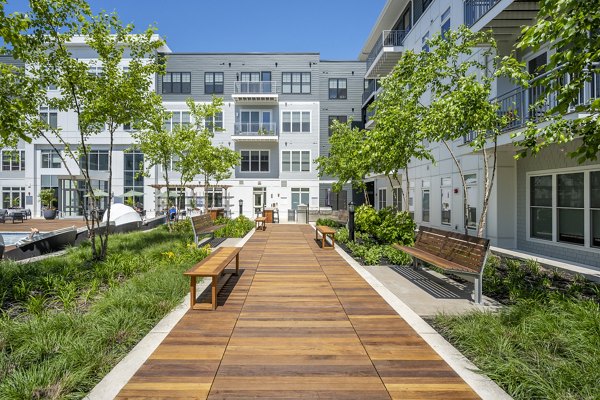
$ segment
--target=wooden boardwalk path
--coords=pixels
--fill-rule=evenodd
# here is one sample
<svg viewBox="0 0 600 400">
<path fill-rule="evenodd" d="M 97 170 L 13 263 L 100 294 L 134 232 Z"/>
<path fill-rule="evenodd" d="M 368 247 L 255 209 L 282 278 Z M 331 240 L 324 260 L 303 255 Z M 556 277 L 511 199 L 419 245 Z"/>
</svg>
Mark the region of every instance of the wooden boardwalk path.
<svg viewBox="0 0 600 400">
<path fill-rule="evenodd" d="M 268 398 L 359 399 L 474 399 L 478 397 L 471 389 L 391 307 L 336 252 L 319 249 L 311 227 L 298 225 L 269 225 L 265 232 L 257 231 L 241 251 L 241 272 L 239 277 L 232 277 L 219 296 L 219 308 L 215 311 L 188 311 L 163 342 L 120 392 L 118 399 L 151 398 L 226 399 Z"/>
</svg>

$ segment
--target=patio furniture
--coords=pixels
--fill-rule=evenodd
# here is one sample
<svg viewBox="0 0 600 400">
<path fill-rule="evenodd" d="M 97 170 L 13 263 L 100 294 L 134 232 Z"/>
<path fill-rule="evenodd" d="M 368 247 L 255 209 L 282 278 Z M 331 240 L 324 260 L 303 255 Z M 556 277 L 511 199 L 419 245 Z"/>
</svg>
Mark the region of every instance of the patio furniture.
<svg viewBox="0 0 600 400">
<path fill-rule="evenodd" d="M 321 238 L 322 242 L 321 248 L 324 249 L 328 248 L 330 249 L 334 249 L 335 245 L 335 236 L 336 230 L 330 227 L 326 226 L 322 226 L 318 225 L 320 226 L 316 226 L 316 240 L 320 239 L 319 238 L 319 233 L 321 233 L 322 239 Z M 326 246 L 326 240 L 327 236 L 329 236 L 331 240 L 331 246 Z"/>
<path fill-rule="evenodd" d="M 190 308 L 197 310 L 215 310 L 217 306 L 217 295 L 233 273 L 224 273 L 226 268 L 235 257 L 236 263 L 235 275 L 239 275 L 239 253 L 242 247 L 223 247 L 217 249 L 207 257 L 192 268 L 183 274 L 190 277 Z M 206 303 L 196 303 L 196 277 L 211 277 L 211 282 L 212 300 L 210 304 Z"/>
<path fill-rule="evenodd" d="M 207 234 L 211 234 L 214 235 L 214 231 L 224 226 L 223 224 L 218 225 L 214 225 L 212 218 L 209 214 L 204 214 L 200 215 L 191 217 L 194 240 L 197 246 L 199 243 L 199 236 Z"/>
<path fill-rule="evenodd" d="M 413 267 L 417 269 L 417 260 L 420 260 L 474 282 L 474 300 L 477 304 L 482 302 L 482 276 L 489 249 L 489 240 L 459 233 L 441 230 L 425 226 L 421 226 L 419 230 L 413 247 L 394 244 L 394 247 L 407 253 L 413 257 Z"/>
<path fill-rule="evenodd" d="M 256 218 L 255 219 L 255 229 L 257 230 L 261 229 L 263 231 L 267 230 L 266 229 L 266 217 L 258 217 Z"/>
</svg>

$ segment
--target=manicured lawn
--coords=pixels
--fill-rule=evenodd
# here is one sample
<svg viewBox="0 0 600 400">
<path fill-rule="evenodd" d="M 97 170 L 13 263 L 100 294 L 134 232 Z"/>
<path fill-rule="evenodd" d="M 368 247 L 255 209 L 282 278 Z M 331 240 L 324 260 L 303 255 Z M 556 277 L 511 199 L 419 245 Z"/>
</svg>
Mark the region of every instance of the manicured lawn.
<svg viewBox="0 0 600 400">
<path fill-rule="evenodd" d="M 486 374 L 516 399 L 600 399 L 600 287 L 579 278 L 567 278 L 555 272 L 542 271 L 535 263 L 512 260 L 498 264 L 497 260 L 488 265 L 484 280 L 484 293 L 506 304 L 500 312 L 475 312 L 461 316 L 438 316 L 433 322 L 435 328 Z"/>
<path fill-rule="evenodd" d="M 85 260 L 90 248 L 73 248 L 66 255 L 30 264 L 20 265 L 9 263 L 0 263 L 0 398 L 20 399 L 51 398 L 82 398 L 121 359 L 125 356 L 142 337 L 183 298 L 188 289 L 188 282 L 181 273 L 208 254 L 206 249 L 196 249 L 191 243 L 191 235 L 185 226 L 170 234 L 162 227 L 151 232 L 116 235 L 111 238 L 108 260 L 100 263 L 90 263 Z"/>
</svg>

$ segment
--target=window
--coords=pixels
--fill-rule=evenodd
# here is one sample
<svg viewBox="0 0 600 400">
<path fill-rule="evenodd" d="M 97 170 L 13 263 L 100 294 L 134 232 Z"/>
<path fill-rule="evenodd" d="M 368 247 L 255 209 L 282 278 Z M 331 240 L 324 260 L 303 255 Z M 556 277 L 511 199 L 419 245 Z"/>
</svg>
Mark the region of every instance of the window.
<svg viewBox="0 0 600 400">
<path fill-rule="evenodd" d="M 224 74 L 221 72 L 206 72 L 204 78 L 204 94 L 220 94 L 224 93 Z"/>
<path fill-rule="evenodd" d="M 98 77 L 103 75 L 103 67 L 101 66 L 89 66 L 88 69 L 88 74 L 92 76 Z"/>
<path fill-rule="evenodd" d="M 557 206 L 558 228 L 558 241 L 577 244 L 584 245 L 584 173 L 572 173 L 568 174 L 557 174 Z"/>
<path fill-rule="evenodd" d="M 51 149 L 52 150 L 41 150 L 41 168 L 60 168 L 62 161 L 59 154 L 55 150 Z"/>
<path fill-rule="evenodd" d="M 311 94 L 311 72 L 283 72 L 282 75 L 282 92 L 285 94 Z"/>
<path fill-rule="evenodd" d="M 58 110 L 53 108 L 42 106 L 40 109 L 39 116 L 40 114 L 40 120 L 44 123 L 49 127 L 54 129 L 58 126 L 57 122 L 57 118 Z"/>
<path fill-rule="evenodd" d="M 414 221 L 415 210 L 414 212 L 414 181 L 410 181 L 409 184 L 409 196 L 408 200 L 409 206 L 408 205 L 409 210 L 409 214 Z"/>
<path fill-rule="evenodd" d="M 212 188 L 212 190 L 206 193 L 206 204 L 210 207 L 223 207 L 223 189 L 221 188 Z"/>
<path fill-rule="evenodd" d="M 398 187 L 392 189 L 392 196 L 393 194 L 392 201 L 392 207 L 397 211 L 402 211 L 402 188 Z"/>
<path fill-rule="evenodd" d="M 169 111 L 172 113 L 170 118 L 165 119 L 165 129 L 171 131 L 177 127 L 181 127 L 186 126 L 190 124 L 190 112 L 186 111 Z"/>
<path fill-rule="evenodd" d="M 191 93 L 191 72 L 167 72 L 162 79 L 162 94 L 187 94 Z"/>
<path fill-rule="evenodd" d="M 386 208 L 387 204 L 387 191 L 384 187 L 384 189 L 379 189 L 378 192 L 378 205 L 380 210 Z"/>
<path fill-rule="evenodd" d="M 2 153 L 2 171 L 25 171 L 25 150 L 3 150 Z"/>
<path fill-rule="evenodd" d="M 291 191 L 292 209 L 297 210 L 299 204 L 309 205 L 310 196 L 310 192 L 309 188 L 292 188 Z"/>
<path fill-rule="evenodd" d="M 401 18 L 401 25 L 399 30 L 403 30 L 407 32 L 411 29 L 412 26 L 411 21 L 411 5 L 409 5 L 404 12 Z"/>
<path fill-rule="evenodd" d="M 88 162 L 86 163 L 83 155 L 80 161 L 80 165 L 82 169 L 86 169 L 94 171 L 108 171 L 108 164 L 109 154 L 108 150 L 90 150 L 88 154 Z"/>
<path fill-rule="evenodd" d="M 430 222 L 430 181 L 423 181 L 422 184 L 422 221 L 425 222 Z"/>
<path fill-rule="evenodd" d="M 123 189 L 125 193 L 132 191 L 142 193 L 144 193 L 144 179 L 143 175 L 144 165 L 144 155 L 140 152 L 137 151 L 133 152 L 128 152 L 124 153 L 124 187 Z M 130 199 L 133 200 L 134 204 L 143 208 L 144 196 L 131 196 L 124 200 Z"/>
<path fill-rule="evenodd" d="M 15 208 L 24 207 L 25 203 L 25 187 L 3 187 L 2 190 L 2 208 Z"/>
<path fill-rule="evenodd" d="M 451 225 L 451 205 L 452 201 L 451 197 L 452 189 L 452 181 L 451 177 L 441 178 L 441 223 L 445 225 Z"/>
<path fill-rule="evenodd" d="M 590 242 L 592 247 L 600 247 L 600 171 L 594 171 L 590 173 L 590 190 L 591 234 L 591 238 Z"/>
<path fill-rule="evenodd" d="M 429 37 L 429 32 L 427 32 L 422 38 L 422 51 L 427 52 L 429 52 L 429 46 L 427 43 L 427 41 Z"/>
<path fill-rule="evenodd" d="M 241 150 L 241 165 L 240 170 L 243 172 L 269 172 L 269 151 L 265 150 Z"/>
<path fill-rule="evenodd" d="M 310 116 L 311 116 L 309 111 L 284 111 L 282 114 L 282 132 L 287 133 L 308 133 L 311 131 Z"/>
<path fill-rule="evenodd" d="M 130 131 L 134 130 L 132 129 L 132 125 L 130 122 L 128 123 L 123 124 L 123 130 L 126 131 Z"/>
<path fill-rule="evenodd" d="M 310 151 L 282 151 L 282 172 L 310 172 Z"/>
<path fill-rule="evenodd" d="M 477 204 L 479 203 L 479 199 L 477 182 L 477 178 L 476 174 L 469 174 L 464 176 L 465 181 L 466 185 L 468 214 L 467 217 L 467 227 L 473 229 L 476 227 L 477 219 Z"/>
<path fill-rule="evenodd" d="M 209 131 L 214 133 L 216 132 L 223 131 L 223 113 L 221 112 L 217 112 L 213 117 L 208 119 L 206 122 L 206 126 Z"/>
<path fill-rule="evenodd" d="M 553 190 L 552 183 L 552 175 L 536 176 L 530 178 L 530 237 L 547 240 L 552 240 L 552 194 Z"/>
<path fill-rule="evenodd" d="M 271 111 L 241 111 L 241 122 L 236 128 L 239 133 L 266 134 L 274 134 L 276 130 L 274 124 L 271 123 Z"/>
<path fill-rule="evenodd" d="M 347 99 L 347 78 L 329 78 L 329 99 Z"/>
<path fill-rule="evenodd" d="M 329 116 L 329 124 L 328 122 L 329 130 L 329 136 L 331 136 L 333 132 L 332 133 L 332 129 L 333 121 L 337 120 L 338 122 L 346 124 L 348 119 L 347 116 L 335 116 L 331 115 L 333 116 Z"/>
<path fill-rule="evenodd" d="M 446 39 L 446 34 L 450 29 L 451 24 L 450 23 L 450 13 L 451 9 L 449 8 L 442 14 L 441 21 L 441 34 L 442 38 Z"/>
</svg>

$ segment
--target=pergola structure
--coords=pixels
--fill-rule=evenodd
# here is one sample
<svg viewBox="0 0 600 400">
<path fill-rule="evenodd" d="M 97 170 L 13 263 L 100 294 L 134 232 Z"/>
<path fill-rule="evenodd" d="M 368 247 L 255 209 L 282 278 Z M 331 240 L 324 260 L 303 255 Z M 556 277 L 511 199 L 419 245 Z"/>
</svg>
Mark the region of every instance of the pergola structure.
<svg viewBox="0 0 600 400">
<path fill-rule="evenodd" d="M 154 184 L 148 185 L 151 187 L 160 191 L 165 188 L 172 190 L 190 189 L 194 192 L 198 188 L 204 189 L 204 195 L 205 201 L 207 198 L 207 193 L 208 189 L 212 189 L 213 197 L 216 189 L 220 189 L 224 191 L 224 199 L 228 199 L 227 192 L 228 194 L 228 189 L 232 187 L 232 185 L 219 184 L 217 185 L 210 185 L 189 183 L 185 185 L 171 184 L 168 185 L 164 184 Z M 229 212 L 230 205 L 228 202 L 224 202 L 224 207 L 226 212 Z M 196 196 L 184 196 L 187 198 Z"/>
</svg>

